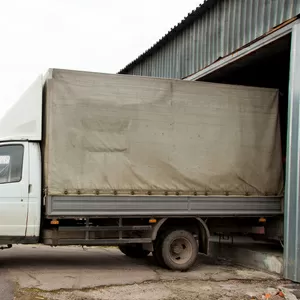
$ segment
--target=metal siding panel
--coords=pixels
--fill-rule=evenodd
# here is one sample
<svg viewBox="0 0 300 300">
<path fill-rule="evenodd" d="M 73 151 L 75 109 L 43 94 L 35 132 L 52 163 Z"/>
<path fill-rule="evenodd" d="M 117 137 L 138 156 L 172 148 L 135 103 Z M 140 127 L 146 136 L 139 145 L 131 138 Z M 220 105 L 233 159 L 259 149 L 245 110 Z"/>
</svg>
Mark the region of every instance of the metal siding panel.
<svg viewBox="0 0 300 300">
<path fill-rule="evenodd" d="M 300 122 L 300 87 L 299 83 L 300 73 L 300 25 L 299 23 L 294 26 L 292 33 L 291 58 L 290 63 L 290 78 L 288 120 L 288 139 L 287 143 L 288 147 L 287 156 L 285 203 L 285 221 L 284 244 L 284 274 L 285 278 L 298 282 L 300 281 L 300 226 L 300 208 L 299 197 L 300 179 L 299 175 L 300 169 L 300 154 L 299 150 L 300 144 L 299 128 Z"/>
<path fill-rule="evenodd" d="M 212 61 L 217 60 L 219 51 L 218 46 L 220 38 L 219 33 L 219 10 L 217 5 L 216 8 L 216 9 L 212 11 L 213 16 L 214 14 L 213 29 L 213 44 L 212 57 Z"/>
<path fill-rule="evenodd" d="M 241 6 L 241 14 L 240 23 L 241 21 L 240 28 L 240 40 L 242 45 L 246 44 L 246 30 L 247 10 L 247 4 L 245 5 L 246 4 L 242 5 Z"/>
<path fill-rule="evenodd" d="M 191 71 L 192 71 L 191 73 L 195 72 L 196 68 L 197 61 L 196 56 L 197 58 L 196 48 L 197 38 L 196 23 L 193 23 L 193 28 L 192 37 L 193 41 L 192 54 L 191 67 L 192 65 Z"/>
<path fill-rule="evenodd" d="M 143 61 L 139 66 L 138 71 L 140 73 L 138 74 L 142 76 L 143 65 L 144 63 Z"/>
<path fill-rule="evenodd" d="M 156 58 L 157 54 L 154 53 L 152 56 L 151 60 L 151 64 L 152 72 L 151 70 L 152 75 L 150 76 L 156 77 L 156 67 L 155 69 L 156 63 Z"/>
<path fill-rule="evenodd" d="M 170 76 L 169 69 L 171 56 L 170 45 L 171 47 L 170 42 L 167 46 L 166 50 L 165 61 L 165 69 L 166 77 L 169 78 Z"/>
<path fill-rule="evenodd" d="M 170 73 L 169 77 L 172 78 L 172 68 L 174 71 L 174 76 L 176 76 L 177 69 L 177 65 L 176 52 L 175 42 L 173 39 L 172 44 L 172 60 L 170 62 L 170 66 L 169 75 Z"/>
<path fill-rule="evenodd" d="M 185 40 L 185 56 L 184 60 L 185 60 L 184 66 L 185 66 L 184 72 L 182 76 L 185 76 L 183 75 L 189 72 L 189 67 L 190 55 L 189 50 L 190 46 L 189 41 L 190 43 L 190 30 L 189 28 L 184 32 L 186 33 Z"/>
<path fill-rule="evenodd" d="M 193 73 L 194 69 L 195 53 L 194 49 L 195 39 L 195 35 L 194 30 L 195 24 L 193 23 L 190 29 L 190 39 L 189 56 L 189 72 L 192 73 Z"/>
<path fill-rule="evenodd" d="M 178 45 L 179 41 L 179 39 L 176 39 L 174 43 L 175 51 L 176 51 L 175 55 L 176 63 L 176 68 L 174 76 L 174 78 L 181 78 L 179 77 L 180 75 L 179 76 L 180 68 L 180 49 Z"/>
<path fill-rule="evenodd" d="M 185 65 L 184 63 L 185 67 L 184 74 L 189 72 L 190 54 L 190 30 L 189 28 L 184 32 L 186 32 L 185 49 Z"/>
<path fill-rule="evenodd" d="M 166 70 L 166 58 L 167 48 L 165 48 L 163 52 L 162 50 L 162 58 L 161 71 L 162 77 L 167 77 Z"/>
<path fill-rule="evenodd" d="M 211 24 L 210 29 L 210 42 L 211 46 L 210 57 L 210 61 L 211 61 L 215 60 L 215 56 L 216 58 L 218 54 L 219 34 L 219 24 L 220 20 L 218 19 L 220 14 L 219 11 L 219 6 L 217 5 L 216 4 L 215 8 L 209 11 L 208 16 L 210 20 Z"/>
<path fill-rule="evenodd" d="M 170 76 L 172 61 L 172 42 L 170 42 L 168 46 L 167 61 L 167 73 L 166 71 L 167 75 L 167 79 L 168 78 L 172 77 Z"/>
<path fill-rule="evenodd" d="M 158 52 L 158 69 L 157 67 L 158 72 L 157 74 L 159 78 L 160 77 L 162 76 L 162 70 L 161 72 L 162 66 L 162 52 L 160 49 Z"/>
<path fill-rule="evenodd" d="M 165 48 L 163 52 L 162 48 L 161 50 L 159 50 L 160 63 L 159 68 L 159 77 L 164 77 L 164 56 Z"/>
<path fill-rule="evenodd" d="M 182 32 L 181 35 L 180 42 L 178 42 L 179 54 L 179 65 L 178 74 L 179 78 L 181 77 L 183 65 L 184 63 L 184 58 L 183 60 L 184 54 L 184 36 Z"/>
<path fill-rule="evenodd" d="M 292 12 L 293 2 L 294 1 L 290 0 L 289 2 L 289 6 L 288 4 L 286 11 L 286 16 L 284 17 L 288 18 L 288 16 L 290 16 Z"/>
<path fill-rule="evenodd" d="M 202 15 L 197 18 L 188 26 L 181 30 L 179 30 L 175 36 L 167 40 L 165 44 L 158 50 L 149 50 L 142 62 L 136 62 L 126 72 L 138 75 L 142 74 L 159 77 L 180 78 L 187 76 L 207 66 L 215 61 L 220 57 L 227 55 L 262 35 L 267 32 L 272 28 L 293 17 L 300 13 L 300 0 L 248 0 L 244 1 L 238 0 L 225 0 L 217 2 Z M 144 64 L 145 60 L 151 63 Z M 186 19 L 191 18 L 189 15 Z M 208 0 L 205 3 L 212 1 Z"/>
<path fill-rule="evenodd" d="M 200 34 L 200 29 L 198 25 L 198 22 L 195 22 L 195 38 L 194 49 L 195 53 L 194 68 L 195 72 L 199 67 L 199 62 L 200 64 L 199 55 L 199 46 L 200 42 L 199 38 Z"/>
<path fill-rule="evenodd" d="M 146 61 L 144 61 L 141 65 L 141 74 L 142 76 L 146 75 Z"/>
<path fill-rule="evenodd" d="M 156 66 L 159 66 L 159 52 L 156 52 L 155 55 L 155 62 L 154 69 L 153 69 L 155 73 L 155 77 L 159 77 L 159 68 Z"/>
<path fill-rule="evenodd" d="M 150 58 L 147 62 L 147 76 L 151 76 L 151 60 Z"/>
<path fill-rule="evenodd" d="M 213 62 L 216 58 L 215 58 L 217 54 L 216 44 L 216 40 L 218 36 L 217 31 L 217 26 L 215 18 L 217 13 L 217 9 L 210 11 L 209 17 L 210 21 L 210 41 L 209 46 L 210 44 L 210 50 L 209 55 L 210 53 L 210 58 L 209 63 Z"/>
<path fill-rule="evenodd" d="M 198 22 L 198 30 L 199 34 L 198 39 L 199 40 L 198 51 L 198 68 L 199 70 L 204 63 L 203 50 L 203 42 L 204 30 L 204 26 L 202 26 L 203 19 L 199 19 Z"/>
<path fill-rule="evenodd" d="M 295 0 L 295 11 L 293 15 L 295 15 L 299 13 L 300 9 L 300 1 L 299 0 Z"/>
<path fill-rule="evenodd" d="M 192 34 L 192 26 L 187 32 L 187 45 L 186 62 L 187 67 L 186 71 L 187 73 L 191 73 L 192 71 L 191 65 L 192 57 L 192 50 L 193 42 L 191 38 Z"/>
<path fill-rule="evenodd" d="M 149 72 L 149 67 L 148 69 L 149 61 L 150 60 L 146 60 L 144 66 L 144 70 L 143 74 L 146 76 L 148 76 Z"/>
<path fill-rule="evenodd" d="M 208 46 L 207 48 L 208 42 L 208 34 L 209 36 L 208 27 L 209 27 L 208 22 L 208 15 L 206 14 L 203 19 L 204 19 L 204 30 L 203 41 L 204 39 L 203 48 L 203 55 L 204 59 L 202 67 L 205 65 L 208 60 Z"/>
<path fill-rule="evenodd" d="M 160 54 L 160 64 L 159 69 L 160 67 L 160 72 L 159 77 L 165 77 L 164 69 L 165 67 L 164 57 L 165 55 L 165 49 L 161 49 L 159 52 Z"/>
<path fill-rule="evenodd" d="M 222 26 L 223 22 L 222 6 L 223 5 L 219 4 L 217 6 L 218 15 L 217 13 L 217 34 L 216 38 L 217 48 L 217 53 L 216 57 L 218 58 L 222 55 L 220 55 L 220 51 L 222 46 L 223 38 L 222 40 L 223 30 Z M 196 69 L 195 71 L 197 71 Z"/>
<path fill-rule="evenodd" d="M 183 50 L 182 63 L 182 67 L 180 77 L 184 76 L 183 74 L 187 73 L 186 69 L 187 67 L 187 59 L 186 61 L 187 55 L 187 32 L 186 29 L 183 33 Z"/>
<path fill-rule="evenodd" d="M 167 72 L 168 78 L 172 78 L 171 73 L 172 69 L 171 71 L 173 56 L 173 50 L 172 43 L 170 43 L 168 51 L 167 64 Z"/>
<path fill-rule="evenodd" d="M 238 17 L 236 12 L 237 10 L 237 1 L 239 0 L 235 0 L 231 2 L 233 3 L 232 17 L 232 23 L 231 30 L 229 34 L 231 35 L 231 45 L 230 52 L 233 52 L 237 43 L 237 33 L 239 25 L 238 22 Z"/>
<path fill-rule="evenodd" d="M 203 64 L 204 66 L 205 58 L 205 54 L 204 50 L 205 44 L 205 19 L 203 18 L 199 20 L 200 33 L 200 37 L 199 54 L 198 52 L 200 62 L 199 63 L 199 68 L 202 68 Z"/>
<path fill-rule="evenodd" d="M 165 52 L 165 56 L 164 58 L 165 64 L 164 62 L 165 66 L 165 73 L 167 78 L 171 77 L 170 76 L 169 74 L 170 58 L 170 45 L 169 43 Z"/>
<path fill-rule="evenodd" d="M 258 216 L 265 215 L 282 215 L 282 199 L 278 197 L 207 197 L 153 196 L 74 196 L 66 195 L 68 196 L 51 196 L 47 197 L 46 206 L 46 216 L 101 216 L 105 217 L 110 216 L 124 216 L 128 215 L 141 216 L 160 216 L 185 215 L 214 216 L 221 215 L 225 216 L 248 215 Z"/>
<path fill-rule="evenodd" d="M 242 5 L 243 5 L 242 1 L 237 1 L 236 6 L 236 10 L 235 8 L 236 14 L 235 12 L 236 20 L 236 24 L 235 29 L 236 27 L 235 39 L 235 43 L 234 47 L 239 49 L 242 44 L 243 39 L 242 36 L 241 23 Z"/>
<path fill-rule="evenodd" d="M 214 43 L 214 13 L 210 11 L 209 11 L 208 15 L 209 25 L 209 32 L 208 53 L 209 57 L 208 59 L 208 63 L 212 62 L 213 61 Z"/>
<path fill-rule="evenodd" d="M 280 12 L 278 10 L 279 5 L 278 0 L 275 0 L 273 3 L 272 7 L 272 11 L 270 16 L 270 20 L 271 18 L 272 20 L 271 26 L 274 27 L 275 25 L 280 23 L 279 19 L 280 17 Z"/>
<path fill-rule="evenodd" d="M 250 17 L 249 22 L 251 30 L 250 40 L 254 40 L 254 39 L 256 35 L 256 29 L 257 19 L 256 21 L 258 14 L 259 6 L 259 2 L 255 0 L 253 0 L 253 8 L 252 13 L 253 11 L 251 18 Z M 253 21 L 255 25 L 253 27 Z"/>
<path fill-rule="evenodd" d="M 182 75 L 184 71 L 184 67 L 185 63 L 184 59 L 185 55 L 185 32 L 183 32 L 181 37 L 182 41 L 180 45 L 179 44 L 180 50 L 180 62 L 179 77 L 182 77 Z"/>
<path fill-rule="evenodd" d="M 263 20 L 264 5 L 263 1 L 256 1 L 260 4 L 257 4 L 257 8 L 256 21 L 254 25 L 255 31 L 253 38 L 255 38 L 255 36 L 260 36 L 263 31 L 261 24 Z"/>
<path fill-rule="evenodd" d="M 288 9 L 289 5 L 282 5 L 282 1 L 280 4 L 281 10 L 281 14 L 279 22 L 280 22 L 285 19 L 287 18 L 288 14 Z"/>
<path fill-rule="evenodd" d="M 157 76 L 157 69 L 155 67 L 157 63 L 157 53 L 155 53 L 152 55 L 151 64 L 152 72 L 152 76 L 155 77 Z"/>
<path fill-rule="evenodd" d="M 230 13 L 229 0 L 225 1 L 227 2 L 224 2 L 224 6 L 223 10 L 224 16 L 224 25 L 223 23 L 224 31 L 223 35 L 224 33 L 223 43 L 222 48 L 223 46 L 222 56 L 224 56 L 224 52 L 225 53 L 229 51 L 229 41 L 228 43 L 229 38 L 230 20 Z"/>
<path fill-rule="evenodd" d="M 161 55 L 161 63 L 160 68 L 161 70 L 160 77 L 165 77 L 165 56 L 166 52 L 165 50 L 167 49 L 163 49 L 160 51 Z"/>
<path fill-rule="evenodd" d="M 160 64 L 161 66 L 160 57 L 160 52 L 158 52 L 160 51 L 156 52 L 156 58 L 155 73 L 156 75 L 154 76 L 159 77 L 160 73 Z"/>
<path fill-rule="evenodd" d="M 229 22 L 228 27 L 228 36 L 227 34 L 228 40 L 224 42 L 229 44 L 228 45 L 227 51 L 224 52 L 224 55 L 233 51 L 234 39 L 235 21 L 235 13 L 234 15 L 235 1 L 237 0 L 230 0 L 228 3 L 228 14 L 229 12 L 228 19 Z"/>
<path fill-rule="evenodd" d="M 219 27 L 220 25 L 220 37 L 219 52 L 218 57 L 222 57 L 223 55 L 224 50 L 225 46 L 225 42 L 226 26 L 226 10 L 224 9 L 226 4 L 225 0 L 224 2 L 219 3 L 220 8 L 220 12 L 221 16 L 220 21 Z"/>
<path fill-rule="evenodd" d="M 265 6 L 264 17 L 264 26 L 263 33 L 268 31 L 272 27 L 270 23 L 271 23 L 270 13 L 271 13 L 272 8 L 271 4 L 273 3 L 273 0 L 269 1 L 271 0 L 266 0 Z"/>
</svg>

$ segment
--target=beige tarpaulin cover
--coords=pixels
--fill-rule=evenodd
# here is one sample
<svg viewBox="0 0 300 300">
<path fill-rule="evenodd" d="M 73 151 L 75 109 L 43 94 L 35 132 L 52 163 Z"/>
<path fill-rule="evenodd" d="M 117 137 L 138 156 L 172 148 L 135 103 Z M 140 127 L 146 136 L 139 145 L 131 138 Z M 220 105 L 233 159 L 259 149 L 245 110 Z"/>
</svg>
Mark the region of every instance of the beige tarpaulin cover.
<svg viewBox="0 0 300 300">
<path fill-rule="evenodd" d="M 119 75 L 108 75 L 74 71 L 52 70 L 52 74 L 48 79 L 45 106 L 46 110 L 45 151 L 45 182 L 49 194 L 62 194 L 66 191 L 70 194 L 121 193 L 150 194 L 185 194 L 190 195 L 194 193 L 213 195 L 276 195 L 281 193 L 283 184 L 280 134 L 278 110 L 278 94 L 277 90 L 215 84 Z"/>
</svg>

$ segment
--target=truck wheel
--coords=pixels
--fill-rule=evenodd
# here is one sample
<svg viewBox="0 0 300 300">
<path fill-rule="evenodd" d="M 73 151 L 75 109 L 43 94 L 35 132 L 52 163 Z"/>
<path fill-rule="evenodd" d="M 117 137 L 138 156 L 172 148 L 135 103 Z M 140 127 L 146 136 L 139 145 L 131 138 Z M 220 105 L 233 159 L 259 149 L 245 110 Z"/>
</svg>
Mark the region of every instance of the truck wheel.
<svg viewBox="0 0 300 300">
<path fill-rule="evenodd" d="M 162 241 L 161 248 L 161 252 L 162 258 L 164 262 L 167 267 L 173 270 L 184 271 L 188 270 L 195 262 L 197 258 L 198 252 L 199 251 L 196 239 L 194 238 L 193 234 L 185 230 L 176 230 L 167 232 Z"/>
<path fill-rule="evenodd" d="M 132 244 L 128 245 L 120 245 L 119 248 L 122 253 L 129 257 L 134 258 L 144 258 L 149 255 L 150 252 L 146 250 L 143 249 L 142 244 Z"/>
<path fill-rule="evenodd" d="M 166 264 L 165 264 L 163 259 L 162 256 L 162 243 L 163 239 L 162 237 L 158 237 L 154 244 L 154 252 L 153 250 L 152 254 L 158 266 L 163 267 L 161 268 L 166 268 Z"/>
</svg>

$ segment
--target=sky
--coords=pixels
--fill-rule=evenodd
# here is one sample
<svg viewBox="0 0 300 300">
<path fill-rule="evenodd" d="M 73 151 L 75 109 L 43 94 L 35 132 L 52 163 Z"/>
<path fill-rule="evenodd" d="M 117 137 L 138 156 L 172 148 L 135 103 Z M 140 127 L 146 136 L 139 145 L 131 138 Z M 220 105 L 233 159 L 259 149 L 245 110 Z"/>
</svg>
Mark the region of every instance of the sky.
<svg viewBox="0 0 300 300">
<path fill-rule="evenodd" d="M 44 74 L 48 68 L 61 68 L 110 73 L 116 73 L 141 54 L 157 41 L 201 3 L 201 0 L 153 0 L 149 1 L 141 0 L 112 0 L 108 1 L 100 0 L 11 0 L 1 1 L 0 22 L 0 118 L 20 96 L 39 74 Z"/>
</svg>

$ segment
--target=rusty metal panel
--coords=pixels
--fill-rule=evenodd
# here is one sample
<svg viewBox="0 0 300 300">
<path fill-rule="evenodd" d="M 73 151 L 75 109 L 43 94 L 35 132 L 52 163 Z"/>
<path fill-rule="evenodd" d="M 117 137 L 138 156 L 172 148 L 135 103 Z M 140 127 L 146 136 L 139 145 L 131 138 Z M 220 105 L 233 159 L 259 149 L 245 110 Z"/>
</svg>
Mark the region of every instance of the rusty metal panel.
<svg viewBox="0 0 300 300">
<path fill-rule="evenodd" d="M 288 131 L 286 179 L 285 204 L 285 209 L 284 256 L 284 277 L 293 281 L 300 282 L 300 199 L 300 187 L 299 183 L 300 177 L 300 153 L 299 149 L 300 143 L 299 129 L 300 123 L 300 87 L 299 83 L 300 77 L 300 24 L 298 23 L 293 27 L 292 36 L 290 71 L 289 103 L 288 120 Z"/>
<path fill-rule="evenodd" d="M 173 78 L 183 78 L 209 65 L 219 59 L 233 52 L 271 30 L 274 27 L 292 18 L 300 13 L 300 0 L 246 0 L 242 1 L 238 0 L 207 0 L 190 14 L 180 23 L 176 26 L 159 41 L 142 55 L 119 72 L 122 73 L 149 76 Z"/>
</svg>

